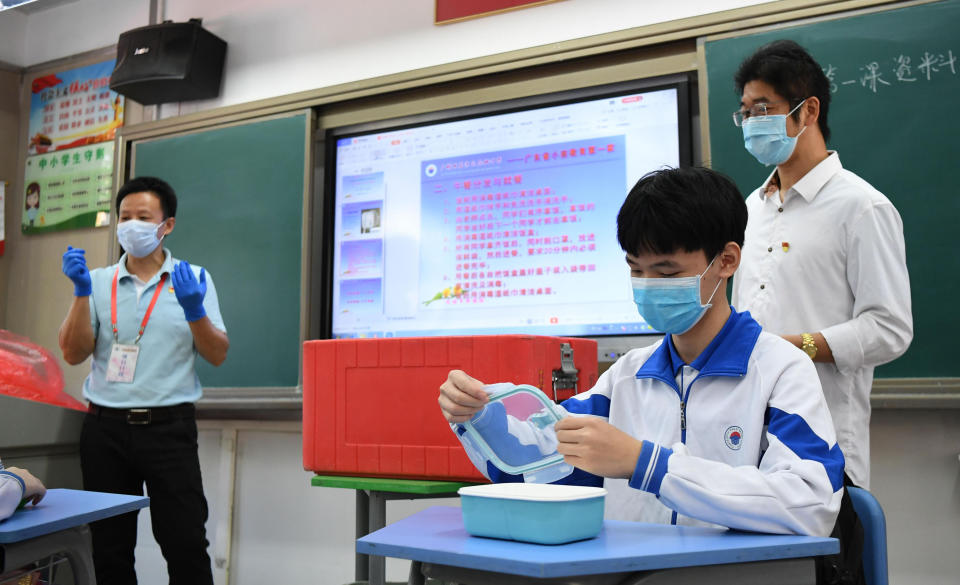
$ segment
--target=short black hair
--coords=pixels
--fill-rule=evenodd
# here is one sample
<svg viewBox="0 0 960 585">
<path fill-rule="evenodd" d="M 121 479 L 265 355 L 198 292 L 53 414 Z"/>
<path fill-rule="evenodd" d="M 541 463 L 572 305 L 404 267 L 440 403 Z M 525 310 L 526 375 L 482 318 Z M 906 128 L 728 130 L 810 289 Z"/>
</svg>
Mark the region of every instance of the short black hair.
<svg viewBox="0 0 960 585">
<path fill-rule="evenodd" d="M 176 216 L 177 206 L 177 197 L 172 187 L 166 182 L 159 178 L 143 176 L 128 180 L 118 191 L 116 199 L 116 208 L 118 216 L 121 202 L 130 193 L 151 192 L 157 196 L 160 200 L 161 208 L 164 214 L 164 219 Z"/>
<path fill-rule="evenodd" d="M 820 103 L 818 125 L 825 141 L 829 139 L 828 115 L 831 96 L 830 82 L 819 63 L 811 56 L 807 50 L 792 40 L 777 40 L 762 46 L 741 63 L 734 77 L 736 92 L 740 97 L 747 82 L 758 80 L 768 84 L 780 95 L 788 100 L 792 108 L 808 97 L 817 97 Z M 793 116 L 795 120 L 799 120 L 799 113 L 794 111 Z"/>
<path fill-rule="evenodd" d="M 683 167 L 657 170 L 644 175 L 630 191 L 617 216 L 617 237 L 622 250 L 634 256 L 644 253 L 665 254 L 681 251 L 690 252 L 703 251 L 708 261 L 721 252 L 727 243 L 733 241 L 742 247 L 747 219 L 747 208 L 743 197 L 736 185 L 730 178 L 714 170 L 701 167 Z"/>
</svg>

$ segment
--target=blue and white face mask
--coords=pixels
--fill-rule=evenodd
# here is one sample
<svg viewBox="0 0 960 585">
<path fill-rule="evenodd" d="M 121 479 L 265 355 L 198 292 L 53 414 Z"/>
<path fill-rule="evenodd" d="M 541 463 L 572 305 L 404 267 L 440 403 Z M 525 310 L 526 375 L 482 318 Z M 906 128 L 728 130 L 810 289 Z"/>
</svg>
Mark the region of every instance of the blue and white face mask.
<svg viewBox="0 0 960 585">
<path fill-rule="evenodd" d="M 162 230 L 163 222 L 156 224 L 144 221 L 130 219 L 117 224 L 117 237 L 120 244 L 129 255 L 138 258 L 145 257 L 152 253 L 161 243 L 163 236 L 157 234 Z"/>
<path fill-rule="evenodd" d="M 788 160 L 794 151 L 798 137 L 807 129 L 805 125 L 795 137 L 787 136 L 786 118 L 799 108 L 807 100 L 803 100 L 786 115 L 753 116 L 743 121 L 742 128 L 745 148 L 760 162 L 768 166 L 781 164 Z"/>
<path fill-rule="evenodd" d="M 701 274 L 689 277 L 669 278 L 646 278 L 632 277 L 633 296 L 639 312 L 646 322 L 655 329 L 665 334 L 683 334 L 692 328 L 712 305 L 711 301 L 723 279 L 719 280 L 706 304 L 701 304 L 701 289 L 700 285 L 703 275 L 709 270 L 716 258 L 716 256 Z"/>
</svg>

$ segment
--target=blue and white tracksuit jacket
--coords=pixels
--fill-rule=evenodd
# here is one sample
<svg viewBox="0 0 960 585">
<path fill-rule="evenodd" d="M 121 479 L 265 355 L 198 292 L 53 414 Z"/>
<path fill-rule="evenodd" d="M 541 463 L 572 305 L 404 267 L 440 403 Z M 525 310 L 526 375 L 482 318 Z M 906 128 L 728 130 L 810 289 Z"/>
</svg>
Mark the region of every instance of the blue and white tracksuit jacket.
<svg viewBox="0 0 960 585">
<path fill-rule="evenodd" d="M 12 472 L 0 470 L 0 520 L 6 519 L 7 517 L 11 516 L 18 506 L 25 492 L 25 485 L 23 480 L 18 476 Z"/>
<path fill-rule="evenodd" d="M 760 532 L 829 536 L 838 514 L 842 494 L 844 461 L 814 365 L 804 353 L 778 336 L 764 332 L 748 312 L 733 312 L 721 331 L 693 363 L 686 365 L 675 351 L 670 335 L 657 344 L 628 352 L 600 377 L 595 387 L 561 403 L 569 413 L 604 417 L 613 425 L 644 442 L 632 479 L 600 478 L 579 470 L 559 482 L 603 486 L 608 491 L 605 510 L 608 519 L 691 525 L 714 525 Z M 504 474 L 488 463 L 480 468 L 493 481 L 522 481 L 522 477 Z M 475 463 L 480 463 L 475 452 L 470 454 Z"/>
</svg>

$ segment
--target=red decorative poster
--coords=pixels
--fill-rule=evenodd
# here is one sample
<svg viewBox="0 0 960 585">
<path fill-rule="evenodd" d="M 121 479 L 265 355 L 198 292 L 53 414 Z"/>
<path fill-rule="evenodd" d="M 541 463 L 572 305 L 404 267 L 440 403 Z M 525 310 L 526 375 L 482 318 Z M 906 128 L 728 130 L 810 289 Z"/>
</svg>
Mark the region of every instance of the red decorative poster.
<svg viewBox="0 0 960 585">
<path fill-rule="evenodd" d="M 526 7 L 554 2 L 558 0 L 436 0 L 435 9 L 435 24 L 442 24 L 455 22 L 467 19 Z"/>
<path fill-rule="evenodd" d="M 108 61 L 40 77 L 33 79 L 29 125 L 28 155 L 34 155 L 102 142 L 112 141 L 119 126 L 123 124 L 123 97 L 109 89 L 109 80 L 116 60 Z"/>
</svg>

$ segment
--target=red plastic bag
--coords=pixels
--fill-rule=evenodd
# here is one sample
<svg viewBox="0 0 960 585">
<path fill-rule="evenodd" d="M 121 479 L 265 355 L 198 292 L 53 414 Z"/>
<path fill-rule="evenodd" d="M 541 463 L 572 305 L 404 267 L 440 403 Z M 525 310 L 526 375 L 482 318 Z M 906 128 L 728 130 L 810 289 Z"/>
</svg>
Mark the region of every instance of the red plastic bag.
<svg viewBox="0 0 960 585">
<path fill-rule="evenodd" d="M 28 339 L 5 330 L 0 330 L 0 394 L 83 411 L 87 411 L 85 405 L 63 391 L 64 385 L 63 374 L 55 357 L 46 349 L 33 343 Z"/>
</svg>

